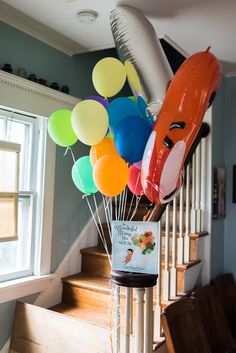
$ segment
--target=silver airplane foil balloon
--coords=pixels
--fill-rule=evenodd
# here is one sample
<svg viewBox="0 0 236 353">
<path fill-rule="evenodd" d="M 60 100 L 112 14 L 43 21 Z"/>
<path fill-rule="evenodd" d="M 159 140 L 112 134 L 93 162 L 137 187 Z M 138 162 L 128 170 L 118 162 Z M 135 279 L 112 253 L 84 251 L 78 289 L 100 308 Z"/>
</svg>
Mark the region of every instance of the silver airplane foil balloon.
<svg viewBox="0 0 236 353">
<path fill-rule="evenodd" d="M 124 64 L 126 68 L 129 83 L 134 93 L 144 97 L 148 104 L 148 110 L 155 120 L 165 98 L 168 84 L 173 76 L 172 71 L 152 25 L 142 13 L 136 9 L 125 5 L 120 5 L 111 12 L 111 28 L 114 40 L 120 59 Z"/>
</svg>

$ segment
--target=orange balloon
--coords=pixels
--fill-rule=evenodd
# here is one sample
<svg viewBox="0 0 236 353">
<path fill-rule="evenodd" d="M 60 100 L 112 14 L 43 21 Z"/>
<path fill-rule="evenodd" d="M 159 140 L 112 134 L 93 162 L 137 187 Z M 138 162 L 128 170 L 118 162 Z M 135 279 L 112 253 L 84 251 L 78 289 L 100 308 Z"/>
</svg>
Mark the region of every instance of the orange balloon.
<svg viewBox="0 0 236 353">
<path fill-rule="evenodd" d="M 115 196 L 121 193 L 127 185 L 128 181 L 129 170 L 127 165 L 125 161 L 117 154 L 111 155 L 106 155 L 100 158 L 96 163 L 94 167 L 93 172 L 94 181 L 99 191 L 106 196 L 111 197 Z"/>
<path fill-rule="evenodd" d="M 105 137 L 101 142 L 97 144 L 92 146 L 90 150 L 90 160 L 93 167 L 99 158 L 100 159 L 102 156 L 110 154 L 118 154 L 114 141 L 115 140 L 109 137 Z"/>
</svg>

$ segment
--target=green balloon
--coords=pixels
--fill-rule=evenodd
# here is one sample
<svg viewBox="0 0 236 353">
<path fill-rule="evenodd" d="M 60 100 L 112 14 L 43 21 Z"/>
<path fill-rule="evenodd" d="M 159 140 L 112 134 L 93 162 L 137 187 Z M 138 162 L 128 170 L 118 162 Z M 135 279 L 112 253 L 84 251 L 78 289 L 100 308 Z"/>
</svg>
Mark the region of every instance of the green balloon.
<svg viewBox="0 0 236 353">
<path fill-rule="evenodd" d="M 147 249 L 147 253 L 149 254 L 153 251 L 151 249 Z"/>
<path fill-rule="evenodd" d="M 48 132 L 52 140 L 57 144 L 61 146 L 66 147 L 73 145 L 78 139 L 73 129 L 72 130 L 71 119 L 71 111 L 64 109 L 56 111 L 49 117 L 48 126 Z"/>
<path fill-rule="evenodd" d="M 135 102 L 136 104 L 137 102 L 137 100 L 135 96 L 129 96 L 128 98 Z"/>
<path fill-rule="evenodd" d="M 138 240 L 136 238 L 133 242 L 133 243 L 136 247 L 138 244 Z"/>
<path fill-rule="evenodd" d="M 107 137 L 113 138 L 114 140 L 114 133 L 111 131 L 110 130 L 106 136 Z"/>
<path fill-rule="evenodd" d="M 82 193 L 87 194 L 93 194 L 97 192 L 98 190 L 96 186 L 95 185 L 93 178 L 93 169 L 90 161 L 90 157 L 89 156 L 86 156 L 79 158 L 74 164 L 72 168 L 72 179 L 75 185 Z"/>
</svg>

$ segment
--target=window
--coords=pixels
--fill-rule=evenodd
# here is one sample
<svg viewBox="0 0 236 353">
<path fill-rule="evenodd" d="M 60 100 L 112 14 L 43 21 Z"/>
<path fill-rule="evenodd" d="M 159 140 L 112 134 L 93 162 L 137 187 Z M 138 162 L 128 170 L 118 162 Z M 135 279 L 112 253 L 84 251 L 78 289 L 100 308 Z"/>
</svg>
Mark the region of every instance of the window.
<svg viewBox="0 0 236 353">
<path fill-rule="evenodd" d="M 17 144 L 0 140 L 0 170 L 2 171 L 0 174 L 0 242 L 6 241 L 17 240 L 18 228 L 18 212 L 19 178 L 19 162 L 20 144 Z"/>
<path fill-rule="evenodd" d="M 0 140 L 8 142 L 10 146 L 20 146 L 19 175 L 19 189 L 16 200 L 17 200 L 18 214 L 17 218 L 18 238 L 11 241 L 0 241 L 0 281 L 4 281 L 21 277 L 32 275 L 34 272 L 34 263 L 37 240 L 37 236 L 40 230 L 42 209 L 42 177 L 44 172 L 46 123 L 46 119 L 34 116 L 28 116 L 24 113 L 12 112 L 2 107 L 0 110 Z M 14 206 L 13 194 L 8 194 L 9 198 L 4 201 L 0 198 L 0 212 L 4 212 L 10 214 L 11 210 Z M 4 169 L 0 171 L 1 175 L 6 176 Z M 6 192 L 9 191 L 6 186 Z"/>
</svg>

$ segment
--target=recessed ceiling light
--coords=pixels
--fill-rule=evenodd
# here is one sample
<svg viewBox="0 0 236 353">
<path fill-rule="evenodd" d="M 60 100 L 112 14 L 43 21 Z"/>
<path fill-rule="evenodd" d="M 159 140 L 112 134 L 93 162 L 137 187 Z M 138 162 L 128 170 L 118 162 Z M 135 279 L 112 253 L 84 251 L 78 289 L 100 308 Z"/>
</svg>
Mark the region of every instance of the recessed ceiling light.
<svg viewBox="0 0 236 353">
<path fill-rule="evenodd" d="M 85 24 L 91 24 L 95 22 L 98 16 L 98 13 L 96 11 L 92 10 L 79 10 L 81 11 L 77 12 L 77 17 L 79 22 Z"/>
</svg>

